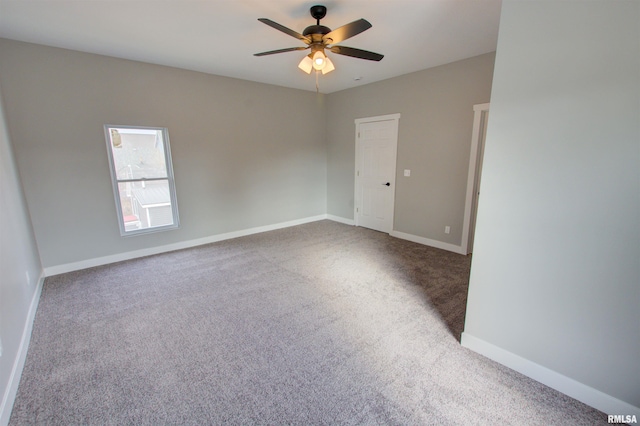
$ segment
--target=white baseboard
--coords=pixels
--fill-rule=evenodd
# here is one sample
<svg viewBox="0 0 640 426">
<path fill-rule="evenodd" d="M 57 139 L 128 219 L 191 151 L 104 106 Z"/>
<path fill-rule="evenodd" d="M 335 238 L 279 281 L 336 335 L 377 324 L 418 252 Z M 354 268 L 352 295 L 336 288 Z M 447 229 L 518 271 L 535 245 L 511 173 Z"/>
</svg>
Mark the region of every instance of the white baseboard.
<svg viewBox="0 0 640 426">
<path fill-rule="evenodd" d="M 634 415 L 640 419 L 640 408 L 634 406 L 588 386 L 570 378 L 485 341 L 467 333 L 463 332 L 461 338 L 461 345 L 469 349 L 508 367 L 590 406 L 595 408 L 607 414 Z"/>
<path fill-rule="evenodd" d="M 23 325 L 23 331 L 16 358 L 15 358 L 6 389 L 0 405 L 0 425 L 8 425 L 11 413 L 18 389 L 27 354 L 36 313 L 42 290 L 45 276 L 42 274 L 39 279 L 34 293 L 31 300 L 28 312 Z"/>
<path fill-rule="evenodd" d="M 44 267 L 44 276 L 50 276 L 133 259 L 192 247 L 250 235 L 303 224 L 326 219 L 355 227 L 355 220 L 327 214 L 323 214 L 296 220 L 215 235 L 198 239 L 190 240 L 172 244 L 127 252 L 60 265 Z M 393 231 L 389 234 L 394 237 L 445 250 L 460 254 L 464 254 L 461 246 L 446 243 L 397 231 Z"/>
<path fill-rule="evenodd" d="M 162 253 L 189 248 L 221 241 L 250 235 L 275 230 L 317 221 L 327 219 L 327 214 L 314 216 L 280 223 L 241 230 L 172 244 L 154 247 L 122 253 L 65 264 L 52 266 L 44 268 L 45 277 L 93 267 Z"/>
<path fill-rule="evenodd" d="M 391 236 L 402 239 L 414 242 L 432 247 L 441 249 L 460 254 L 467 255 L 464 252 L 462 247 L 452 244 L 430 239 L 401 232 L 393 230 L 390 234 Z"/>
<path fill-rule="evenodd" d="M 330 220 L 340 223 L 348 225 L 355 226 L 355 221 L 352 219 L 345 218 L 337 216 L 327 214 L 327 219 Z"/>
</svg>

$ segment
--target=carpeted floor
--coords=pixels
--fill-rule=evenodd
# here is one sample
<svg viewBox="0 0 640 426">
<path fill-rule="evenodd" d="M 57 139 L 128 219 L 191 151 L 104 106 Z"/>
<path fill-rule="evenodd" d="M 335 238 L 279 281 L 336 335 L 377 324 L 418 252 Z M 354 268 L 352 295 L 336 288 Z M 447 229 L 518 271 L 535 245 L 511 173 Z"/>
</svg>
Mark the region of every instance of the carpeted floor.
<svg viewBox="0 0 640 426">
<path fill-rule="evenodd" d="M 292 424 L 512 425 L 590 425 L 606 423 L 606 415 L 458 345 L 464 321 L 470 258 L 394 238 L 377 232 L 326 221 L 322 221 L 184 250 L 51 277 L 45 281 L 24 371 L 9 424 L 28 425 Z"/>
</svg>

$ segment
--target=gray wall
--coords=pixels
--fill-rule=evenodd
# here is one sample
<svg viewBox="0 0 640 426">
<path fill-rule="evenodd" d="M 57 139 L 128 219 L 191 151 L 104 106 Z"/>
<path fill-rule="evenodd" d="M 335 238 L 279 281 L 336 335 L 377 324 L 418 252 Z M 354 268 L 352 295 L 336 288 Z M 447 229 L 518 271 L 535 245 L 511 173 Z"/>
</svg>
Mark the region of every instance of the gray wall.
<svg viewBox="0 0 640 426">
<path fill-rule="evenodd" d="M 29 309 L 37 289 L 42 270 L 29 216 L 23 195 L 20 180 L 15 166 L 0 93 L 0 300 L 0 405 L 7 396 L 9 380 L 18 356 L 22 337 L 27 324 Z M 12 407 L 0 407 L 0 424 L 6 424 Z M 13 398 L 7 400 L 12 403 Z"/>
<path fill-rule="evenodd" d="M 329 214 L 350 219 L 354 218 L 355 119 L 395 113 L 401 113 L 399 124 L 394 230 L 421 237 L 457 245 L 461 244 L 466 189 L 473 120 L 473 105 L 489 102 L 495 54 L 491 53 L 356 88 L 327 95 L 327 139 L 328 147 L 327 206 Z M 411 169 L 411 177 L 403 177 L 403 169 Z M 444 234 L 445 226 L 451 226 L 451 234 Z"/>
<path fill-rule="evenodd" d="M 322 96 L 313 93 L 119 59 L 0 39 L 0 82 L 4 88 L 7 121 L 44 268 L 141 249 L 208 237 L 213 235 L 326 214 L 326 155 L 324 106 Z M 121 238 L 119 234 L 103 131 L 103 124 L 164 126 L 169 129 L 181 225 L 178 230 L 141 236 Z"/>
<path fill-rule="evenodd" d="M 636 1 L 550 2 L 503 1 L 487 138 L 475 245 L 464 333 L 640 408 L 640 82 L 640 3 Z"/>
</svg>

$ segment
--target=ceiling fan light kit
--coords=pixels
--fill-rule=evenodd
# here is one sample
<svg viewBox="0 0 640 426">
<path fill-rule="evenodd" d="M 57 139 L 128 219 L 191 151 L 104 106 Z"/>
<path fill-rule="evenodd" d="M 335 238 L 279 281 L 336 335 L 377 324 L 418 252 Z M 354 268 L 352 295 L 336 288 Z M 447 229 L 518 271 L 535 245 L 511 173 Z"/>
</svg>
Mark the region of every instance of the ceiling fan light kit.
<svg viewBox="0 0 640 426">
<path fill-rule="evenodd" d="M 332 61 L 327 57 L 325 57 L 325 59 L 323 67 L 321 68 L 322 74 L 326 74 L 334 70 L 335 70 L 335 66 L 334 66 Z"/>
<path fill-rule="evenodd" d="M 298 66 L 301 70 L 308 74 L 310 74 L 313 68 L 313 61 L 310 56 L 305 56 L 301 61 Z"/>
<path fill-rule="evenodd" d="M 355 48 L 334 45 L 363 32 L 373 26 L 364 19 L 360 19 L 333 30 L 320 24 L 320 20 L 326 16 L 327 7 L 320 5 L 310 7 L 310 14 L 316 21 L 316 25 L 308 26 L 301 34 L 266 18 L 259 18 L 258 20 L 288 35 L 298 39 L 307 45 L 306 47 L 295 47 L 281 49 L 254 54 L 254 56 L 262 56 L 293 51 L 311 49 L 311 53 L 305 56 L 297 66 L 308 75 L 312 70 L 326 74 L 334 70 L 335 66 L 325 53 L 325 48 L 336 54 L 374 61 L 380 61 L 384 56 L 380 54 Z"/>
</svg>

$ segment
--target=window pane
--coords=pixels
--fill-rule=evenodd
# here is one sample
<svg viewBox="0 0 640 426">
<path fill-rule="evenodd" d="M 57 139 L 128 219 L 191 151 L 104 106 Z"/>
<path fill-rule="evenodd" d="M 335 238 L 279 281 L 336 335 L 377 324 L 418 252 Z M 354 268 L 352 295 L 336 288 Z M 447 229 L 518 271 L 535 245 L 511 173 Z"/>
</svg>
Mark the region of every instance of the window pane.
<svg viewBox="0 0 640 426">
<path fill-rule="evenodd" d="M 119 193 L 125 232 L 137 231 L 137 230 L 157 227 L 162 226 L 169 226 L 174 224 L 171 202 L 169 184 L 168 180 L 148 181 L 118 183 Z"/>
<path fill-rule="evenodd" d="M 138 127 L 105 125 L 105 133 L 112 180 L 116 201 L 118 220 L 121 235 L 134 235 L 163 230 L 179 228 L 179 220 L 172 167 L 168 132 L 167 128 Z"/>
<path fill-rule="evenodd" d="M 163 135 L 162 130 L 150 129 L 140 129 L 118 128 L 113 127 L 108 129 L 116 176 L 118 180 L 167 177 Z"/>
</svg>

